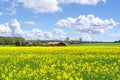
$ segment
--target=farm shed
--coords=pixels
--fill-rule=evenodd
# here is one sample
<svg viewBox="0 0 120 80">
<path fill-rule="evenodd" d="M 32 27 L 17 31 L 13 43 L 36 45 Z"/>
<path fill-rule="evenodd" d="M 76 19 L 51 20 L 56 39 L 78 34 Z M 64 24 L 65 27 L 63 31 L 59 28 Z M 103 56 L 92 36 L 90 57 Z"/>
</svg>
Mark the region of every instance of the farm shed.
<svg viewBox="0 0 120 80">
<path fill-rule="evenodd" d="M 67 45 L 63 42 L 49 42 L 46 44 L 53 46 L 65 46 Z"/>
</svg>

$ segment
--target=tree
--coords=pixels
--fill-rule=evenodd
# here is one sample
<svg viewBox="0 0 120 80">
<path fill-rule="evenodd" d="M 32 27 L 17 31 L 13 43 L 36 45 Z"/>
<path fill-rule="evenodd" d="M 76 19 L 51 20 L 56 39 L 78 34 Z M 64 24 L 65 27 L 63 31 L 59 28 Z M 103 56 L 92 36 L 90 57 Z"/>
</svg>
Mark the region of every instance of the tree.
<svg viewBox="0 0 120 80">
<path fill-rule="evenodd" d="M 33 46 L 37 46 L 41 45 L 40 41 L 38 40 L 34 40 L 33 42 Z"/>
<path fill-rule="evenodd" d="M 14 39 L 13 37 L 6 37 L 5 40 L 5 45 L 14 45 L 15 44 Z"/>
<path fill-rule="evenodd" d="M 17 46 L 21 46 L 21 42 L 20 41 L 16 41 L 15 44 Z"/>
<path fill-rule="evenodd" d="M 68 44 L 70 40 L 70 38 L 68 37 L 66 37 L 65 40 Z"/>
<path fill-rule="evenodd" d="M 83 42 L 82 38 L 79 38 L 79 43 L 82 43 Z"/>
<path fill-rule="evenodd" d="M 40 40 L 27 40 L 26 43 L 27 46 L 40 46 L 41 44 Z"/>
<path fill-rule="evenodd" d="M 25 39 L 21 37 L 14 37 L 15 41 L 15 45 L 18 46 L 24 46 L 25 44 Z"/>
<path fill-rule="evenodd" d="M 0 37 L 0 45 L 5 45 L 5 37 Z"/>
</svg>

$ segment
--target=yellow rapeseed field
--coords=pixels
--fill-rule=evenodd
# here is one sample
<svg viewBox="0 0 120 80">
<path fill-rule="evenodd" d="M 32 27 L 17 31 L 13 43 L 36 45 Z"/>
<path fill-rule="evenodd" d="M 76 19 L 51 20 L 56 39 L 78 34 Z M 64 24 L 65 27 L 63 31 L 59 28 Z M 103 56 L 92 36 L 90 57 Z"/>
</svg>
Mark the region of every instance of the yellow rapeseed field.
<svg viewBox="0 0 120 80">
<path fill-rule="evenodd" d="M 0 80 L 120 80 L 120 46 L 85 46 L 77 47 L 73 46 L 75 47 L 0 47 Z"/>
</svg>

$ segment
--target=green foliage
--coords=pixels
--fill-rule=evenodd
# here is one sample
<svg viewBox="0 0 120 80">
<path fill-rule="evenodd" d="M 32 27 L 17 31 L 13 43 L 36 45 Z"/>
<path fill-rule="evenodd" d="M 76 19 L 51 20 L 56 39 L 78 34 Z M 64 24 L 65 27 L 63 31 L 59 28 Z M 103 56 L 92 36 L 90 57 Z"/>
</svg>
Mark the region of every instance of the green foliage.
<svg viewBox="0 0 120 80">
<path fill-rule="evenodd" d="M 40 46 L 41 44 L 40 40 L 27 40 L 25 44 L 27 46 Z"/>
<path fill-rule="evenodd" d="M 0 45 L 14 45 L 14 38 L 10 37 L 0 37 Z"/>
<path fill-rule="evenodd" d="M 0 45 L 5 45 L 3 46 L 9 45 L 22 46 L 40 46 L 41 44 L 40 40 L 25 40 L 24 38 L 20 37 L 0 37 Z"/>
<path fill-rule="evenodd" d="M 120 43 L 107 42 L 102 42 L 104 43 L 99 42 L 97 43 L 86 43 L 74 44 L 68 44 L 68 46 L 120 46 Z"/>
<path fill-rule="evenodd" d="M 15 44 L 17 46 L 22 46 L 22 42 L 18 41 L 16 41 Z"/>
<path fill-rule="evenodd" d="M 25 42 L 25 39 L 20 37 L 15 37 L 15 45 L 18 46 L 23 46 Z"/>
</svg>

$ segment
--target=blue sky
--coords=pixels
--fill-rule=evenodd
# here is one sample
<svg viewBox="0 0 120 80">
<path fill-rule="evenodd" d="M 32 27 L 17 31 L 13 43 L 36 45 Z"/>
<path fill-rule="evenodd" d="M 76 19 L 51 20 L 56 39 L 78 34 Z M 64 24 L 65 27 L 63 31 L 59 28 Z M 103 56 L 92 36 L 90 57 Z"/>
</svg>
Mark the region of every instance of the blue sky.
<svg viewBox="0 0 120 80">
<path fill-rule="evenodd" d="M 119 5 L 120 1 L 118 0 L 70 0 L 0 0 L 0 36 L 20 36 L 25 38 L 26 39 L 33 39 L 48 40 L 55 39 L 59 40 L 63 40 L 67 37 L 69 37 L 72 39 L 76 39 L 83 38 L 83 40 L 87 40 L 87 41 L 91 40 L 96 41 L 112 41 L 119 40 L 120 38 L 120 18 L 119 14 L 120 14 L 119 8 L 120 6 Z"/>
</svg>

